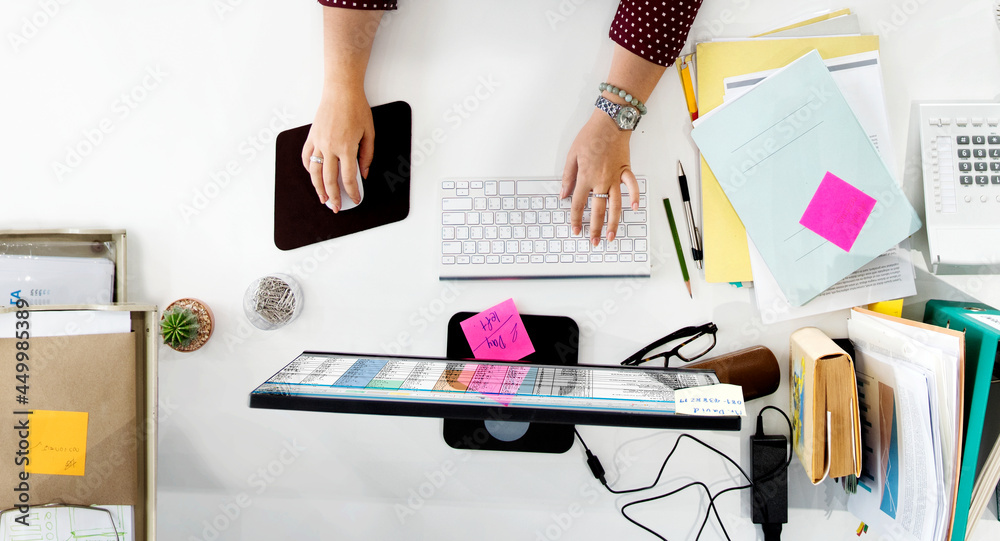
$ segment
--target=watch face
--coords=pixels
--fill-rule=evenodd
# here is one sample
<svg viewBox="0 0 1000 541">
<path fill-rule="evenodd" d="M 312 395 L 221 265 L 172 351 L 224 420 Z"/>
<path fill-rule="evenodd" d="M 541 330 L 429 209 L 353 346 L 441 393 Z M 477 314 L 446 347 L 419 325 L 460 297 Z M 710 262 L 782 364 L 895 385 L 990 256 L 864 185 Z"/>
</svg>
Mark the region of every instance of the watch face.
<svg viewBox="0 0 1000 541">
<path fill-rule="evenodd" d="M 637 124 L 640 117 L 640 113 L 636 108 L 629 106 L 624 106 L 619 111 L 616 117 L 616 121 L 621 129 L 633 129 Z"/>
</svg>

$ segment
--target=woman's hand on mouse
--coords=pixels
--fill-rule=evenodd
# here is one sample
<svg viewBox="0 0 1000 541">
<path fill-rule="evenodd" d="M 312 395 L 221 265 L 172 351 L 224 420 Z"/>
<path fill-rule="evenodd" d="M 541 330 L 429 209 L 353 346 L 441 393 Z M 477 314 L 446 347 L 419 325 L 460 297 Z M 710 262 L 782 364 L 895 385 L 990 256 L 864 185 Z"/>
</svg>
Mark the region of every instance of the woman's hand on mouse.
<svg viewBox="0 0 1000 541">
<path fill-rule="evenodd" d="M 374 126 L 370 107 L 361 84 L 325 87 L 321 101 L 302 152 L 302 164 L 309 172 L 321 204 L 331 200 L 333 212 L 339 212 L 344 194 L 340 193 L 337 180 L 339 170 L 348 197 L 356 203 L 360 203 L 360 192 L 357 183 L 357 168 L 361 168 L 361 176 L 367 178 L 374 151 Z"/>
<path fill-rule="evenodd" d="M 622 202 L 621 183 L 625 184 L 629 192 L 631 208 L 638 209 L 639 197 L 638 184 L 630 167 L 630 153 L 629 144 L 632 131 L 619 129 L 612 119 L 602 111 L 595 109 L 590 118 L 578 134 L 570 148 L 564 169 L 560 197 L 564 198 L 572 195 L 572 202 L 570 219 L 573 235 L 579 235 L 582 230 L 582 218 L 590 194 L 608 194 L 606 198 L 594 197 L 591 206 L 590 239 L 595 246 L 600 242 L 606 208 L 608 212 L 607 241 L 613 241 L 617 234 Z"/>
</svg>

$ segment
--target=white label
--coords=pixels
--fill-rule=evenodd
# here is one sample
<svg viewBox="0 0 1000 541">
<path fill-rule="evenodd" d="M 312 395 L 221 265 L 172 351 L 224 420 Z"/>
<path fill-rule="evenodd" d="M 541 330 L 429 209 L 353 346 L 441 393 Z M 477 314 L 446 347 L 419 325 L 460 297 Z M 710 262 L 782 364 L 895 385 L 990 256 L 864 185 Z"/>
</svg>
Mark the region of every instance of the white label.
<svg viewBox="0 0 1000 541">
<path fill-rule="evenodd" d="M 972 317 L 978 320 L 983 323 L 992 327 L 998 331 L 1000 331 L 1000 316 L 991 314 L 968 314 Z"/>
<path fill-rule="evenodd" d="M 708 416 L 728 416 L 737 415 L 742 417 L 746 415 L 744 401 L 741 386 L 728 384 L 718 384 L 712 385 L 686 388 L 675 391 L 675 401 L 676 413 L 681 414 Z"/>
</svg>

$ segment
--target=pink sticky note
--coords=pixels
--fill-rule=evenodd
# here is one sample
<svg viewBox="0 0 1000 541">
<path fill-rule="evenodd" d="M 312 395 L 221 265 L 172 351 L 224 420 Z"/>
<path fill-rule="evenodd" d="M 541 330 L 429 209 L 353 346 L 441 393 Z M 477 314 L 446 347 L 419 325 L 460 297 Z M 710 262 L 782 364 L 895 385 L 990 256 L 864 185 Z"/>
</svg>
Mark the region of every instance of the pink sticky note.
<svg viewBox="0 0 1000 541">
<path fill-rule="evenodd" d="M 827 172 L 810 202 L 799 223 L 846 251 L 850 250 L 876 204 L 876 200 L 830 172 Z"/>
<path fill-rule="evenodd" d="M 511 298 L 460 323 L 476 359 L 484 359 L 514 361 L 519 360 L 535 351 L 530 339 L 524 329 L 523 323 Z"/>
</svg>

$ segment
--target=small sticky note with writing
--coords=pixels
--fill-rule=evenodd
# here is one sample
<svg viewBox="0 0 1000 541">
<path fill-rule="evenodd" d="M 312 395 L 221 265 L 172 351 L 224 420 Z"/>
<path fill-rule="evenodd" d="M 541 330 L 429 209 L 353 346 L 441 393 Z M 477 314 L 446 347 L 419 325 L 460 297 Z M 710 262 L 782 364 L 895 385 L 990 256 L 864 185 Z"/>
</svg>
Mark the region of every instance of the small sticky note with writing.
<svg viewBox="0 0 1000 541">
<path fill-rule="evenodd" d="M 728 384 L 717 384 L 713 385 L 701 386 L 680 389 L 675 391 L 675 410 L 677 414 L 682 414 L 708 416 L 745 416 L 746 414 L 741 386 Z"/>
<path fill-rule="evenodd" d="M 876 204 L 876 200 L 830 172 L 827 172 L 807 207 L 799 223 L 844 250 L 849 252 Z"/>
<path fill-rule="evenodd" d="M 29 463 L 25 465 L 25 472 L 32 474 L 45 474 L 83 476 L 85 472 L 85 464 L 87 444 L 88 412 L 34 410 L 29 417 L 28 441 L 29 447 Z"/>
<path fill-rule="evenodd" d="M 535 351 L 533 346 L 524 328 L 523 323 L 511 298 L 460 323 L 475 358 L 514 361 L 519 360 Z"/>
</svg>

